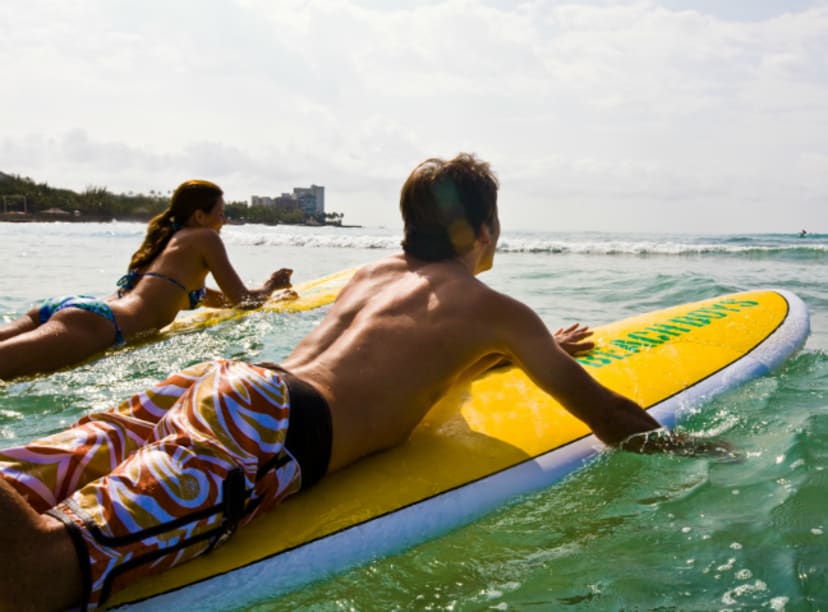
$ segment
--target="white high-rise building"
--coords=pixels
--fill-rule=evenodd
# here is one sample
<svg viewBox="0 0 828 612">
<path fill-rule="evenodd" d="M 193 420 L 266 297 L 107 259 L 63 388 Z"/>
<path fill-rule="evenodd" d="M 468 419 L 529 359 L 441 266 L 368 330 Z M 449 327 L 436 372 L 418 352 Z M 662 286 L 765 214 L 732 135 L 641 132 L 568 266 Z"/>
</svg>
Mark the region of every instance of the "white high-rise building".
<svg viewBox="0 0 828 612">
<path fill-rule="evenodd" d="M 295 187 L 292 193 L 284 193 L 279 196 L 273 197 L 252 195 L 249 202 L 253 206 L 270 206 L 278 208 L 287 208 L 291 204 L 302 209 L 305 214 L 314 216 L 319 215 L 324 215 L 325 211 L 324 192 L 324 186 L 312 185 L 309 187 Z"/>
<path fill-rule="evenodd" d="M 324 186 L 312 185 L 309 188 L 295 187 L 293 191 L 294 198 L 298 201 L 300 206 L 305 213 L 311 215 L 323 215 L 325 211 L 324 200 Z"/>
</svg>

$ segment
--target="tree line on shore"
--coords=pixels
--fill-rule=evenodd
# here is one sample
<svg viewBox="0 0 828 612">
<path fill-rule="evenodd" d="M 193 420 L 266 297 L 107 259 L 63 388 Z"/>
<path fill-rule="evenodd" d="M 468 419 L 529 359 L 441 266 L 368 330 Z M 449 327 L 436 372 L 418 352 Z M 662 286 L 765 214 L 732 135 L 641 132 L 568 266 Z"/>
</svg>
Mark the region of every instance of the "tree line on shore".
<svg viewBox="0 0 828 612">
<path fill-rule="evenodd" d="M 4 220 L 24 220 L 109 221 L 114 219 L 128 221 L 147 221 L 167 208 L 172 191 L 165 193 L 150 190 L 149 194 L 114 194 L 104 187 L 88 186 L 81 194 L 68 189 L 52 187 L 44 182 L 36 182 L 30 178 L 0 173 L 0 218 Z M 300 207 L 283 209 L 269 206 L 250 206 L 244 201 L 225 202 L 225 215 L 228 221 L 234 223 L 288 224 L 317 224 L 342 225 L 343 214 L 334 212 L 308 216 Z"/>
</svg>

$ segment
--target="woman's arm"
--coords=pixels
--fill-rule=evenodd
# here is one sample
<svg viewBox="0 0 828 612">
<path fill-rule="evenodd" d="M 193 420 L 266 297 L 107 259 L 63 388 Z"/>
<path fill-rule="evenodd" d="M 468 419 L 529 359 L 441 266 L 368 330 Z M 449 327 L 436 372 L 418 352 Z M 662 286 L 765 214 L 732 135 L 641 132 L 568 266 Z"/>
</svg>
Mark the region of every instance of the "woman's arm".
<svg viewBox="0 0 828 612">
<path fill-rule="evenodd" d="M 289 288 L 291 284 L 290 280 L 293 270 L 291 269 L 282 268 L 272 273 L 268 279 L 260 288 L 254 289 L 248 289 L 242 301 L 238 306 L 249 308 L 256 307 L 265 302 L 275 290 Z"/>
<path fill-rule="evenodd" d="M 226 297 L 223 292 L 214 290 L 210 288 L 206 288 L 204 297 L 202 298 L 201 305 L 206 307 L 215 308 L 227 308 L 233 306 Z"/>
<path fill-rule="evenodd" d="M 229 306 L 245 308 L 254 308 L 265 302 L 274 290 L 291 286 L 290 281 L 292 270 L 288 269 L 281 269 L 273 273 L 261 287 L 252 289 L 246 287 L 230 262 L 223 242 L 217 232 L 213 232 L 205 238 L 203 255 L 206 265 L 222 292 L 209 291 L 205 297 L 204 305 L 214 307 L 225 307 Z"/>
</svg>

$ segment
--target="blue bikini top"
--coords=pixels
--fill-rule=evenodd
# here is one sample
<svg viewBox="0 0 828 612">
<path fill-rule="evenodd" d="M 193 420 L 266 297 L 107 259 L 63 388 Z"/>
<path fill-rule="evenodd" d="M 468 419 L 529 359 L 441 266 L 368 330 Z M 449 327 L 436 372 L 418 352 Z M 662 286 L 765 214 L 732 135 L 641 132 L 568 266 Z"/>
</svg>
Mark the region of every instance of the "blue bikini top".
<svg viewBox="0 0 828 612">
<path fill-rule="evenodd" d="M 131 271 L 124 275 L 117 281 L 118 291 L 118 296 L 122 297 L 125 293 L 134 288 L 138 280 L 144 276 L 149 276 L 163 279 L 172 283 L 187 293 L 189 300 L 190 309 L 196 308 L 206 294 L 206 287 L 188 291 L 184 285 L 174 278 L 160 273 L 150 272 L 140 273 L 136 271 Z"/>
</svg>

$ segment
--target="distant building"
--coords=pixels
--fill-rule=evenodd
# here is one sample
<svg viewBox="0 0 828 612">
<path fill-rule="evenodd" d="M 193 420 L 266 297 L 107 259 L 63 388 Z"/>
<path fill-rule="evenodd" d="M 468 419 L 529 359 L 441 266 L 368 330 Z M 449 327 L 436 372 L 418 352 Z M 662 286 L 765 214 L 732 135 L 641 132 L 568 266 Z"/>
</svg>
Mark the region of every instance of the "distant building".
<svg viewBox="0 0 828 612">
<path fill-rule="evenodd" d="M 260 206 L 269 207 L 273 206 L 273 198 L 265 196 L 252 195 L 250 201 L 250 206 Z"/>
<path fill-rule="evenodd" d="M 289 210 L 299 208 L 306 214 L 311 216 L 324 215 L 325 210 L 324 193 L 324 186 L 312 185 L 309 187 L 298 187 L 294 188 L 292 193 L 283 193 L 279 196 L 273 197 L 252 195 L 250 199 L 251 206 L 260 206 L 273 207 L 280 210 Z"/>
<path fill-rule="evenodd" d="M 26 195 L 2 195 L 0 198 L 2 201 L 3 214 L 7 214 L 11 212 L 26 214 L 28 211 Z M 5 180 L 9 177 L 0 172 L 0 180 Z"/>
</svg>

